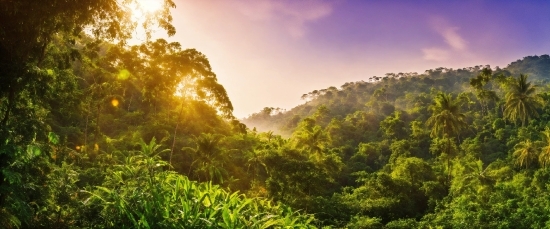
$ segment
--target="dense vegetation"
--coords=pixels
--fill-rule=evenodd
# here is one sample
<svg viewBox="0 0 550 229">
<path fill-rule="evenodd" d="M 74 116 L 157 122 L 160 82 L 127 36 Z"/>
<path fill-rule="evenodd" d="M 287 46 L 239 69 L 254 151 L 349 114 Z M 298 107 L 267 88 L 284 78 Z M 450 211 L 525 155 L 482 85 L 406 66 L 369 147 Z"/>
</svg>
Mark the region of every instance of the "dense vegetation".
<svg viewBox="0 0 550 229">
<path fill-rule="evenodd" d="M 331 87 L 304 94 L 305 103 L 285 112 L 276 108 L 266 108 L 241 122 L 233 117 L 231 101 L 217 79 L 205 55 L 194 49 L 183 50 L 178 43 L 148 39 L 137 45 L 126 44 L 137 26 L 130 15 L 134 1 L 97 0 L 80 2 L 51 0 L 37 6 L 33 1 L 7 0 L 0 10 L 0 228 L 314 228 L 318 227 L 383 228 L 542 228 L 550 226 L 550 105 L 550 93 L 546 88 L 550 75 L 550 55 L 530 56 L 512 63 L 504 69 L 482 66 L 460 69 L 439 68 L 422 73 L 390 73 L 383 77 L 372 77 L 366 82 L 345 83 L 341 88 Z M 145 31 L 156 24 L 173 35 L 169 8 L 175 5 L 167 0 L 162 10 L 146 14 Z"/>
<path fill-rule="evenodd" d="M 305 103 L 288 111 L 267 107 L 242 121 L 250 127 L 259 130 L 269 129 L 288 137 L 287 145 L 280 150 L 295 149 L 305 155 L 301 169 L 295 171 L 284 166 L 285 162 L 275 166 L 275 171 L 291 171 L 292 175 L 281 178 L 274 177 L 273 172 L 266 180 L 269 196 L 314 215 L 321 223 L 339 227 L 362 228 L 545 228 L 550 226 L 549 209 L 550 200 L 549 179 L 550 119 L 548 102 L 550 94 L 546 85 L 550 82 L 550 55 L 524 57 L 503 69 L 481 66 L 459 69 L 440 68 L 429 70 L 422 74 L 414 73 L 388 74 L 384 77 L 371 77 L 368 82 L 345 83 L 341 88 L 331 87 L 304 94 Z M 330 163 L 332 174 L 322 175 L 325 180 L 316 180 L 317 176 L 299 175 L 307 168 L 308 163 Z M 290 187 L 298 187 L 283 194 L 270 184 L 277 179 Z M 303 188 L 296 183 L 306 179 L 318 189 Z M 294 168 L 298 166 L 293 158 Z"/>
</svg>

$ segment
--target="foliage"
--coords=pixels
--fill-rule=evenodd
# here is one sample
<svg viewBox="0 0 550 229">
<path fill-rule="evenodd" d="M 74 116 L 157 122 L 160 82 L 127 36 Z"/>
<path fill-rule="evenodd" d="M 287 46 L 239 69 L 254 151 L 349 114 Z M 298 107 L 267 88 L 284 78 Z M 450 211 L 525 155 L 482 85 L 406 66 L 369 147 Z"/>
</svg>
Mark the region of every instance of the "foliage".
<svg viewBox="0 0 550 229">
<path fill-rule="evenodd" d="M 464 119 L 465 119 L 465 115 L 460 112 L 460 105 L 461 105 L 459 100 L 454 100 L 451 95 L 447 94 L 439 93 L 434 100 L 434 104 L 430 108 L 433 114 L 427 121 L 427 125 L 433 127 L 431 134 L 432 137 L 438 136 L 449 137 L 453 136 L 461 130 L 467 126 L 467 124 Z"/>
<path fill-rule="evenodd" d="M 303 95 L 304 103 L 290 110 L 267 107 L 243 120 L 235 120 L 231 101 L 205 55 L 194 49 L 183 49 L 180 43 L 149 39 L 154 27 L 158 26 L 174 34 L 169 10 L 175 2 L 166 0 L 158 12 L 144 13 L 136 0 L 48 1 L 37 5 L 32 1 L 3 1 L 0 14 L 0 57 L 0 228 L 313 228 L 317 227 L 384 228 L 542 228 L 550 227 L 550 168 L 550 112 L 548 84 L 549 55 L 524 57 L 503 69 L 480 66 L 458 69 L 438 68 L 419 73 L 389 73 L 384 76 L 313 91 Z M 146 40 L 130 47 L 126 43 L 138 26 L 145 26 Z M 144 22 L 131 21 L 134 9 L 146 14 Z"/>
<path fill-rule="evenodd" d="M 157 155 L 163 151 L 157 151 L 157 146 L 154 139 L 148 144 L 141 144 L 141 151 L 136 154 L 127 156 L 124 164 L 115 165 L 110 169 L 103 185 L 94 188 L 87 192 L 91 195 L 83 202 L 88 209 L 100 208 L 100 217 L 89 222 L 89 226 L 97 226 L 102 225 L 108 228 L 234 228 L 315 227 L 310 225 L 313 218 L 296 212 L 285 206 L 274 204 L 268 200 L 260 198 L 249 198 L 237 192 L 231 193 L 209 183 L 196 183 L 179 174 L 162 169 L 169 165 Z"/>
<path fill-rule="evenodd" d="M 526 122 L 533 117 L 538 117 L 538 113 L 537 108 L 541 107 L 542 101 L 535 93 L 537 89 L 532 86 L 527 80 L 527 76 L 522 74 L 519 78 L 512 83 L 508 92 L 506 95 L 506 100 L 504 112 L 504 117 L 514 122 L 521 121 L 522 126 L 525 126 Z"/>
</svg>

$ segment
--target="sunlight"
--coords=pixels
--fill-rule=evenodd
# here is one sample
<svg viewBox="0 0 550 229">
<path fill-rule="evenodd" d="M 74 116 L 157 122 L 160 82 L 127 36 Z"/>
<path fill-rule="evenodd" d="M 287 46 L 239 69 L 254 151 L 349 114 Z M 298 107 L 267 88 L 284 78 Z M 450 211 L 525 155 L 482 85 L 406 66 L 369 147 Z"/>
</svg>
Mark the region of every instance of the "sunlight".
<svg viewBox="0 0 550 229">
<path fill-rule="evenodd" d="M 158 10 L 162 8 L 162 4 L 163 4 L 162 0 L 140 0 L 136 1 L 138 2 L 140 8 L 144 10 L 142 11 L 149 12 L 153 12 Z"/>
<path fill-rule="evenodd" d="M 144 16 L 144 15 L 149 13 L 153 13 L 161 9 L 162 8 L 163 0 L 137 0 L 136 3 L 133 8 L 132 16 L 134 20 L 138 20 Z"/>
<path fill-rule="evenodd" d="M 133 37 L 128 43 L 132 45 L 140 44 L 147 40 L 149 35 L 143 27 L 143 25 L 148 24 L 147 20 L 149 20 L 162 10 L 164 2 L 164 0 L 136 0 L 128 5 L 131 10 L 131 20 L 138 25 L 135 29 Z M 148 31 L 154 33 L 154 29 L 152 31 Z"/>
</svg>

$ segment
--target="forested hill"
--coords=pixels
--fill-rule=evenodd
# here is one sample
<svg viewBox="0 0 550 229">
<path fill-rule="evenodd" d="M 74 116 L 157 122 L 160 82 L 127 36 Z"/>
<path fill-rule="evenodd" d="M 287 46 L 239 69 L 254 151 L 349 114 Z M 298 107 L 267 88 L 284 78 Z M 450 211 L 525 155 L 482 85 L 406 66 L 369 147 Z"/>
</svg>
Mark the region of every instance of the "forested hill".
<svg viewBox="0 0 550 229">
<path fill-rule="evenodd" d="M 294 131 L 301 119 L 314 115 L 322 117 L 317 124 L 325 126 L 334 118 L 339 119 L 354 119 L 358 116 L 367 114 L 379 117 L 387 116 L 396 110 L 406 110 L 411 111 L 418 109 L 419 105 L 429 105 L 434 94 L 440 91 L 461 94 L 472 99 L 476 92 L 474 87 L 470 84 L 470 80 L 476 77 L 484 68 L 491 67 L 482 65 L 459 69 L 439 68 L 427 70 L 423 73 L 388 73 L 383 77 L 370 77 L 362 81 L 345 83 L 339 88 L 332 86 L 328 88 L 313 91 L 302 95 L 304 103 L 287 111 L 280 108 L 268 107 L 242 120 L 250 129 L 256 128 L 259 132 L 268 131 L 288 136 Z M 505 68 L 496 67 L 492 73 L 494 77 L 503 79 L 509 76 L 528 75 L 530 80 L 537 85 L 543 86 L 550 81 L 550 55 L 534 56 L 528 56 L 511 63 Z"/>
<path fill-rule="evenodd" d="M 426 71 L 422 74 L 410 73 L 388 74 L 384 77 L 373 77 L 366 82 L 347 83 L 338 88 L 332 87 L 303 94 L 305 103 L 286 112 L 268 107 L 242 121 L 250 128 L 258 130 L 278 130 L 288 137 L 277 155 L 277 163 L 268 165 L 269 177 L 265 182 L 267 190 L 275 199 L 314 214 L 321 224 L 350 228 L 548 228 L 550 222 L 550 93 L 548 89 L 550 62 L 548 55 L 526 57 L 510 64 L 504 69 L 481 66 L 459 69 L 440 68 Z M 273 140 L 273 131 L 257 134 Z"/>
</svg>

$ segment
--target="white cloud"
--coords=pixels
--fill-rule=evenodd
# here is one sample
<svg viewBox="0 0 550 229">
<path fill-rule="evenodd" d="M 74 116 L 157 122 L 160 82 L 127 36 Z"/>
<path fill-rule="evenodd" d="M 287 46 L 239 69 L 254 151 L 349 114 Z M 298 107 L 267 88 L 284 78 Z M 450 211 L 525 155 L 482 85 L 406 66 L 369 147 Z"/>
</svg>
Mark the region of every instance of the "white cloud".
<svg viewBox="0 0 550 229">
<path fill-rule="evenodd" d="M 458 50 L 465 50 L 466 48 L 466 41 L 457 33 L 458 27 L 450 27 L 442 30 L 440 33 L 444 38 L 447 44 L 449 44 L 453 49 Z"/>
<path fill-rule="evenodd" d="M 430 21 L 433 28 L 444 40 L 448 47 L 431 47 L 422 49 L 424 60 L 441 61 L 445 61 L 449 59 L 453 55 L 462 56 L 467 54 L 467 46 L 468 42 L 458 33 L 460 27 L 451 26 L 444 18 L 440 17 L 432 17 Z"/>
</svg>

